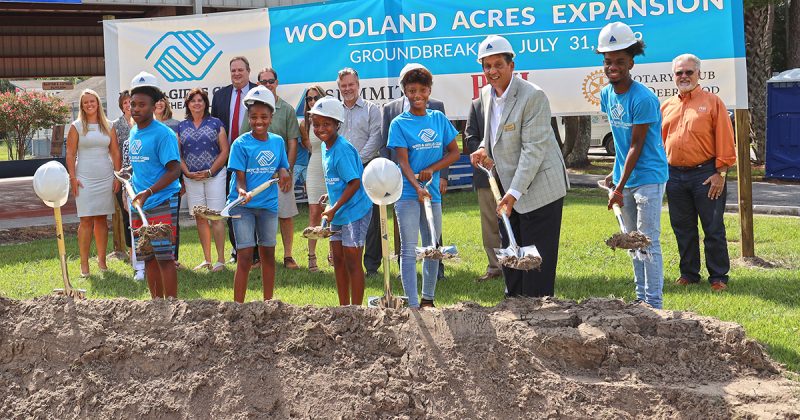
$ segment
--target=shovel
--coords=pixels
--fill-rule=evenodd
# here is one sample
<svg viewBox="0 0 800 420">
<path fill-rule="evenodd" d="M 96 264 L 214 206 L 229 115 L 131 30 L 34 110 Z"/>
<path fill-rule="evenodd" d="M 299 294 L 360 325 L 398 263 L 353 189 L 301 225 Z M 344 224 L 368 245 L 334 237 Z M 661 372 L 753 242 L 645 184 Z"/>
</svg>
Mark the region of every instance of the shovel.
<svg viewBox="0 0 800 420">
<path fill-rule="evenodd" d="M 134 231 L 140 236 L 136 246 L 140 252 L 147 251 L 151 248 L 151 241 L 154 239 L 161 239 L 168 238 L 172 231 L 172 227 L 162 223 L 158 223 L 154 225 L 150 225 L 144 212 L 143 211 L 139 202 L 134 200 L 136 195 L 130 182 L 131 176 L 131 167 L 126 167 L 118 171 L 114 171 L 114 175 L 123 185 L 128 195 L 131 200 L 131 204 L 139 214 L 142 221 L 142 226 Z"/>
<path fill-rule="evenodd" d="M 227 205 L 219 212 L 205 208 L 202 206 L 197 206 L 193 207 L 193 211 L 195 214 L 199 214 L 209 220 L 222 220 L 226 218 L 237 218 L 241 217 L 237 215 L 231 216 L 230 214 L 230 210 L 239 205 L 246 199 L 243 195 Z M 251 199 L 259 194 L 275 183 L 280 180 L 277 178 L 272 178 L 261 184 L 249 192 Z"/>
<path fill-rule="evenodd" d="M 302 233 L 302 236 L 307 239 L 317 240 L 322 239 L 326 239 L 330 237 L 335 233 L 330 230 L 328 219 L 323 215 L 320 226 L 310 226 L 305 228 Z M 327 202 L 327 198 L 324 195 L 317 204 L 324 204 Z M 326 211 L 330 209 L 330 206 L 326 206 L 325 209 Z"/>
<path fill-rule="evenodd" d="M 614 202 L 612 209 L 619 225 L 620 232 L 613 235 L 604 242 L 613 250 L 617 248 L 633 250 L 640 250 L 649 246 L 651 242 L 650 238 L 638 231 L 628 232 L 625 226 L 620 206 Z M 598 180 L 597 185 L 608 192 L 612 193 L 612 188 L 606 185 L 604 180 Z"/>
<path fill-rule="evenodd" d="M 416 247 L 415 250 L 417 259 L 433 259 L 437 260 L 450 259 L 458 258 L 458 252 L 455 246 L 439 247 L 436 246 L 436 233 L 433 216 L 432 205 L 430 198 L 426 197 L 424 199 L 424 206 L 429 232 L 430 232 L 431 242 L 429 246 L 421 247 Z M 424 188 L 427 190 L 434 178 L 431 178 L 428 182 L 424 184 Z"/>
<path fill-rule="evenodd" d="M 76 289 L 71 286 L 67 265 L 62 219 L 61 211 L 59 206 L 54 206 L 54 212 L 58 247 L 61 265 L 62 277 L 64 284 L 64 289 L 54 289 L 52 293 L 61 294 L 70 297 L 81 299 L 85 298 L 86 291 L 83 289 Z"/>
<path fill-rule="evenodd" d="M 495 248 L 494 250 L 499 262 L 504 266 L 514 269 L 527 271 L 533 269 L 539 269 L 542 262 L 542 258 L 535 245 L 520 247 L 518 246 L 511 227 L 510 222 L 504 208 L 500 215 L 505 229 L 508 236 L 509 244 L 508 248 Z M 496 202 L 497 204 L 502 199 L 497 182 L 492 173 L 492 171 L 480 164 L 476 165 L 487 174 L 488 180 Z"/>
<path fill-rule="evenodd" d="M 387 211 L 385 205 L 379 205 L 382 255 L 384 278 L 384 296 L 380 297 L 368 297 L 367 302 L 369 307 L 377 307 L 384 308 L 399 309 L 408 305 L 408 296 L 394 296 L 392 293 L 390 280 L 391 272 L 391 268 L 388 237 L 387 220 Z"/>
</svg>

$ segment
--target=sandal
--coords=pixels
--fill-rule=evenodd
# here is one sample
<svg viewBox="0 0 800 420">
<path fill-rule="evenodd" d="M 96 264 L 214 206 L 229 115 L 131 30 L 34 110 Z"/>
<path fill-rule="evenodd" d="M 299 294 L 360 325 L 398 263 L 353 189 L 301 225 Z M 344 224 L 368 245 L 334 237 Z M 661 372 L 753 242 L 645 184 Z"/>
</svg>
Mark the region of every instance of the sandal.
<svg viewBox="0 0 800 420">
<path fill-rule="evenodd" d="M 211 272 L 219 272 L 225 269 L 225 263 L 223 262 L 219 262 L 214 263 L 212 267 L 210 269 Z"/>
<path fill-rule="evenodd" d="M 283 264 L 285 268 L 293 270 L 298 269 L 299 269 L 299 267 L 293 258 L 293 257 L 289 256 L 291 257 L 284 257 Z"/>
<path fill-rule="evenodd" d="M 332 266 L 334 265 L 333 257 L 332 253 L 329 252 L 327 258 L 329 265 Z"/>
<path fill-rule="evenodd" d="M 204 269 L 208 269 L 210 270 L 212 266 L 210 262 L 208 261 L 203 261 L 202 263 L 193 268 L 193 271 L 199 271 Z"/>
<path fill-rule="evenodd" d="M 310 272 L 318 272 L 320 271 L 317 265 L 317 259 L 315 254 L 309 254 L 308 257 L 308 268 Z"/>
</svg>

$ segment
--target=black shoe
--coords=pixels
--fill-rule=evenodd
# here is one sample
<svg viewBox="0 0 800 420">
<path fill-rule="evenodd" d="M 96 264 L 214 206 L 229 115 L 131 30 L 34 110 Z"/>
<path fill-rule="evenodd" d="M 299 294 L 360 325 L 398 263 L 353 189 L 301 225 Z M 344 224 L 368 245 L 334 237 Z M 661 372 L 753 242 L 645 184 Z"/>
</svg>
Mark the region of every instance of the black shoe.
<svg viewBox="0 0 800 420">
<path fill-rule="evenodd" d="M 434 301 L 432 300 L 425 299 L 421 299 L 420 302 L 420 308 L 435 308 Z"/>
<path fill-rule="evenodd" d="M 368 277 L 374 276 L 378 276 L 379 274 L 377 270 L 367 270 L 365 274 Z"/>
</svg>

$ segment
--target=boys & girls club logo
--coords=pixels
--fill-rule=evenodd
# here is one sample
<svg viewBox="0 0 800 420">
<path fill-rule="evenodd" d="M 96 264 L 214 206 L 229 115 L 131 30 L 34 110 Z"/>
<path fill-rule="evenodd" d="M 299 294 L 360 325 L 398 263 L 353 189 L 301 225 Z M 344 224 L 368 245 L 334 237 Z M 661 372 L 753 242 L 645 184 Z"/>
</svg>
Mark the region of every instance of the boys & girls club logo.
<svg viewBox="0 0 800 420">
<path fill-rule="evenodd" d="M 275 156 L 273 152 L 269 151 L 263 151 L 259 152 L 256 158 L 257 162 L 262 166 L 267 166 L 271 165 L 274 161 L 275 160 Z"/>
<path fill-rule="evenodd" d="M 433 142 L 436 138 L 438 134 L 432 129 L 428 128 L 421 130 L 418 135 L 421 140 L 426 143 L 428 143 Z"/>
<path fill-rule="evenodd" d="M 145 56 L 146 61 L 155 56 L 154 69 L 169 82 L 178 82 L 202 80 L 207 74 L 223 53 L 219 48 L 215 48 L 216 44 L 206 33 L 200 30 L 187 30 L 183 31 L 170 31 L 161 36 L 152 46 Z"/>
<path fill-rule="evenodd" d="M 141 150 L 142 146 L 142 141 L 139 139 L 135 139 L 129 142 L 129 151 L 131 154 L 138 155 Z"/>
</svg>

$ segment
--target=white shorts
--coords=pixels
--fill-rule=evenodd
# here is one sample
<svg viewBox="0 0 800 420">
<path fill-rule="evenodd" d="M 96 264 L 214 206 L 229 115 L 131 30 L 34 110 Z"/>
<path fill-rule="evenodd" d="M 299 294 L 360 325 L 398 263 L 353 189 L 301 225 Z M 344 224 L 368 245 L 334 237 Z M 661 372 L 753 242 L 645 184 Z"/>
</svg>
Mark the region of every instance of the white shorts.
<svg viewBox="0 0 800 420">
<path fill-rule="evenodd" d="M 220 211 L 224 208 L 226 201 L 226 176 L 227 170 L 223 167 L 216 175 L 210 178 L 198 181 L 185 177 L 183 178 L 186 189 L 186 198 L 190 212 L 193 216 L 193 208 L 198 205 L 203 205 L 212 210 Z"/>
</svg>

